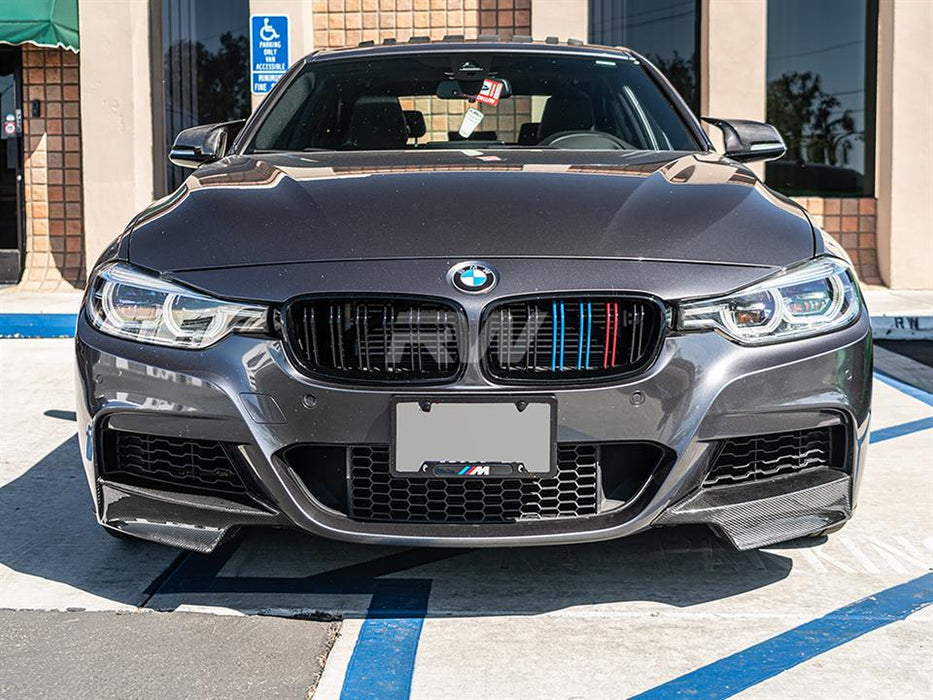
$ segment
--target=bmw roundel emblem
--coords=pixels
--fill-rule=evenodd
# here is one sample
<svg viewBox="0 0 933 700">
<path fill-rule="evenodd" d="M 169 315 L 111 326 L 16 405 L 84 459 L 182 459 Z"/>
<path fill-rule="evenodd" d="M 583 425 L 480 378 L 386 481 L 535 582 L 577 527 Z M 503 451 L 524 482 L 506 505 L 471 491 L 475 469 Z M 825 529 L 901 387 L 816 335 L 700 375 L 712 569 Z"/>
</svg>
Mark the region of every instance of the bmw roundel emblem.
<svg viewBox="0 0 933 700">
<path fill-rule="evenodd" d="M 485 264 L 469 262 L 455 266 L 451 271 L 451 281 L 454 287 L 463 292 L 473 294 L 483 293 L 490 290 L 497 283 L 497 273 L 490 267 Z"/>
</svg>

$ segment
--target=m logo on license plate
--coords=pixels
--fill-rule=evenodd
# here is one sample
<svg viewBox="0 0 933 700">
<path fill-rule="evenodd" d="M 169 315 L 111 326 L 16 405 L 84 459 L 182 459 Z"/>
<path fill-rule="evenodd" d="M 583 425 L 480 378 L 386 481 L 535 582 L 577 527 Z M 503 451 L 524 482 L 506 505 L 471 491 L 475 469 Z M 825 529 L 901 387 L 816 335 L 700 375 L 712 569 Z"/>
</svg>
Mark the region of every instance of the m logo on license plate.
<svg viewBox="0 0 933 700">
<path fill-rule="evenodd" d="M 523 465 L 497 464 L 429 464 L 425 465 L 430 473 L 439 477 L 506 477 L 515 475 L 516 471 L 521 471 Z"/>
</svg>

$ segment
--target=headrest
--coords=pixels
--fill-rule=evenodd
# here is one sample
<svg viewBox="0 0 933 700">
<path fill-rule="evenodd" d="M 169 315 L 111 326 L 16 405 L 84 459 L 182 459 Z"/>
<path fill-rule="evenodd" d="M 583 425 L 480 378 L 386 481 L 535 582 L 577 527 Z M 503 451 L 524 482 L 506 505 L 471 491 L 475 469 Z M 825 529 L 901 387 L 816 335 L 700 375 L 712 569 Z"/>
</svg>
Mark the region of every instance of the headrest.
<svg viewBox="0 0 933 700">
<path fill-rule="evenodd" d="M 531 145 L 536 145 L 538 142 L 538 134 L 540 123 L 538 122 L 529 122 L 521 125 L 517 140 L 518 145 L 526 146 Z"/>
<path fill-rule="evenodd" d="M 556 95 L 548 98 L 543 111 L 540 125 L 538 131 L 538 142 L 556 133 L 568 131 L 583 131 L 592 129 L 596 123 L 591 101 L 588 96 L 560 96 Z"/>
<path fill-rule="evenodd" d="M 359 98 L 354 105 L 349 124 L 347 143 L 354 148 L 366 150 L 373 150 L 403 148 L 406 144 L 408 137 L 408 129 L 405 117 L 397 98 L 378 96 L 365 96 Z"/>
<path fill-rule="evenodd" d="M 417 110 L 404 110 L 404 116 L 408 130 L 409 137 L 414 138 L 420 138 L 426 135 L 426 124 L 424 116 L 422 112 Z"/>
</svg>

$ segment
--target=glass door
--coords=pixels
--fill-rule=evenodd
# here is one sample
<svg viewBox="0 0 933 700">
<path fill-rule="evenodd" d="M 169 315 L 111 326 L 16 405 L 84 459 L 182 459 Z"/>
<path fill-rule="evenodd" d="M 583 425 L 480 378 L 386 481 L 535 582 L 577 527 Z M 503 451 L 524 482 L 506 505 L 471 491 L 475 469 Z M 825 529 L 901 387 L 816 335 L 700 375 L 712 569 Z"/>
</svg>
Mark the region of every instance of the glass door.
<svg viewBox="0 0 933 700">
<path fill-rule="evenodd" d="M 20 47 L 0 47 L 0 284 L 18 284 L 22 270 L 23 256 L 22 167 L 22 121 L 20 83 Z"/>
<path fill-rule="evenodd" d="M 154 92 L 153 114 L 157 168 L 155 183 L 156 196 L 162 196 L 176 189 L 190 173 L 168 162 L 167 155 L 178 132 L 191 126 L 247 118 L 251 110 L 249 62 L 249 0 L 153 0 L 154 25 L 153 40 L 154 85 L 161 85 L 163 90 Z"/>
</svg>

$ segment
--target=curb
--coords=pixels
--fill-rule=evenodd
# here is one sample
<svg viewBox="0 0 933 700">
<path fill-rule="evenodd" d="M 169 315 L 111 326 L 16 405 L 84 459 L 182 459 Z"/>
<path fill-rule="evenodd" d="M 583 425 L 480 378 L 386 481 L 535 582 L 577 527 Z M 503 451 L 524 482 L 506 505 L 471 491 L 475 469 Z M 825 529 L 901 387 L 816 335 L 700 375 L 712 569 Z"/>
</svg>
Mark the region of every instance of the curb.
<svg viewBox="0 0 933 700">
<path fill-rule="evenodd" d="M 56 313 L 38 314 L 30 314 L 0 313 L 0 338 L 69 338 L 74 336 L 77 319 L 77 314 L 60 314 Z"/>
<path fill-rule="evenodd" d="M 875 340 L 933 340 L 933 315 L 904 316 L 882 315 L 871 317 L 871 323 Z"/>
</svg>

